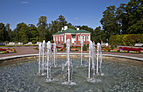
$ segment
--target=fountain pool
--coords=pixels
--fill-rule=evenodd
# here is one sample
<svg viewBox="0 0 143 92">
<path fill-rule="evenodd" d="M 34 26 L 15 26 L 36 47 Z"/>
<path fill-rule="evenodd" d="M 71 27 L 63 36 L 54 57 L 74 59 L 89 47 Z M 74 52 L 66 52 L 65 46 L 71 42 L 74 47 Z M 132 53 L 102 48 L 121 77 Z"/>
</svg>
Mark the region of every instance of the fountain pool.
<svg viewBox="0 0 143 92">
<path fill-rule="evenodd" d="M 141 62 L 133 60 L 117 58 L 109 57 L 108 58 L 104 57 L 102 61 L 102 71 L 104 74 L 104 76 L 96 75 L 95 78 L 101 80 L 100 82 L 91 83 L 86 81 L 86 79 L 88 75 L 88 67 L 76 67 L 81 65 L 80 61 L 81 62 L 80 56 L 79 54 L 78 58 L 72 58 L 70 55 L 70 61 L 72 62 L 73 66 L 71 70 L 72 76 L 72 80 L 77 83 L 75 84 L 77 85 L 62 85 L 61 83 L 65 81 L 66 78 L 67 80 L 67 70 L 65 69 L 62 71 L 61 67 L 52 67 L 51 69 L 52 77 L 60 80 L 49 83 L 45 82 L 47 76 L 46 75 L 42 76 L 37 75 L 38 69 L 38 64 L 37 59 L 21 63 L 17 63 L 9 65 L 4 66 L 0 66 L 0 92 L 50 92 L 143 92 L 143 62 Z M 59 65 L 66 62 L 66 58 L 62 57 L 62 58 L 57 57 L 59 58 L 56 60 L 56 64 Z M 83 62 L 81 63 L 88 65 L 88 57 L 83 57 Z"/>
</svg>

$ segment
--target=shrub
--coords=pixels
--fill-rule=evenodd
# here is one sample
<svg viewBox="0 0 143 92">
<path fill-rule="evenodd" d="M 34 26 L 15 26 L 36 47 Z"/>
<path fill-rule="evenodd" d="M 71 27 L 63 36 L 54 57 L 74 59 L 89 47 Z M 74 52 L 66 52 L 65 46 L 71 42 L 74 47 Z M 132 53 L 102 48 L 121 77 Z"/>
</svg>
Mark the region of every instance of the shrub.
<svg viewBox="0 0 143 92">
<path fill-rule="evenodd" d="M 63 48 L 66 48 L 66 43 L 64 43 Z"/>
<path fill-rule="evenodd" d="M 136 42 L 137 43 L 143 43 L 143 34 L 125 34 L 123 35 L 114 35 L 110 36 L 109 41 L 110 45 L 112 46 L 113 44 L 113 47 L 119 45 L 130 46 L 134 46 Z"/>
<path fill-rule="evenodd" d="M 52 43 L 54 43 L 54 41 L 52 40 L 49 41 Z"/>
<path fill-rule="evenodd" d="M 37 41 L 36 40 L 32 40 L 32 44 L 36 44 Z"/>
<path fill-rule="evenodd" d="M 87 51 L 87 46 L 85 44 L 83 47 L 83 51 Z"/>
</svg>

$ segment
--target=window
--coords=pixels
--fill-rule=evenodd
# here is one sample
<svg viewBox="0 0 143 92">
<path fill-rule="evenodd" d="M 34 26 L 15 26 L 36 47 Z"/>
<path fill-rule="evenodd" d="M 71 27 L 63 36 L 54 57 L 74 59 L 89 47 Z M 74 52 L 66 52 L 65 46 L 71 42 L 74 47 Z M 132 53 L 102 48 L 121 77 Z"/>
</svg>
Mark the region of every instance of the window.
<svg viewBox="0 0 143 92">
<path fill-rule="evenodd" d="M 86 35 L 86 40 L 89 41 L 89 37 L 87 36 Z"/>
<path fill-rule="evenodd" d="M 78 41 L 80 41 L 81 37 L 79 35 L 78 37 Z"/>
<path fill-rule="evenodd" d="M 60 40 L 60 35 L 59 37 L 59 42 Z"/>
<path fill-rule="evenodd" d="M 83 41 L 85 41 L 85 36 L 83 36 Z"/>
<path fill-rule="evenodd" d="M 58 41 L 58 37 L 56 37 L 56 41 Z"/>
</svg>

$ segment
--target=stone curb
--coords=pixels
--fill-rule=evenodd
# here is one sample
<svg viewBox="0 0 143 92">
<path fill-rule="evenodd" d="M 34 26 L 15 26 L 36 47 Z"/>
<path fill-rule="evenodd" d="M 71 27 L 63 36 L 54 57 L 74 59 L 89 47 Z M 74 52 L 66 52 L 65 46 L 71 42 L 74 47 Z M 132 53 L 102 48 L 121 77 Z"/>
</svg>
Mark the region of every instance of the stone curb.
<svg viewBox="0 0 143 92">
<path fill-rule="evenodd" d="M 0 61 L 12 59 L 25 57 L 38 56 L 40 54 L 27 54 L 23 55 L 11 56 L 6 57 L 2 57 L 1 56 Z M 124 58 L 136 60 L 143 61 L 143 58 L 134 57 L 128 56 L 115 55 L 109 54 L 103 54 L 103 56 L 107 56 L 114 57 Z M 70 55 L 80 55 L 82 53 L 70 53 Z M 57 53 L 57 55 L 66 55 L 66 53 Z M 88 53 L 83 53 L 83 55 L 88 55 Z"/>
</svg>

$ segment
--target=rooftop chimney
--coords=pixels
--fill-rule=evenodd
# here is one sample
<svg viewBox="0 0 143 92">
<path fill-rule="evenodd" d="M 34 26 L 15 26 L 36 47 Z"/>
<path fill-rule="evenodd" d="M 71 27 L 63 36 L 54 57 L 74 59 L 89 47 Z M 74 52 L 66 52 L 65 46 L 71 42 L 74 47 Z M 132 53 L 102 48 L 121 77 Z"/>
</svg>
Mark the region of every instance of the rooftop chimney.
<svg viewBox="0 0 143 92">
<path fill-rule="evenodd" d="M 79 30 L 79 28 L 75 28 L 78 30 Z"/>
<path fill-rule="evenodd" d="M 64 30 L 67 30 L 68 28 L 68 26 L 64 26 Z"/>
</svg>

